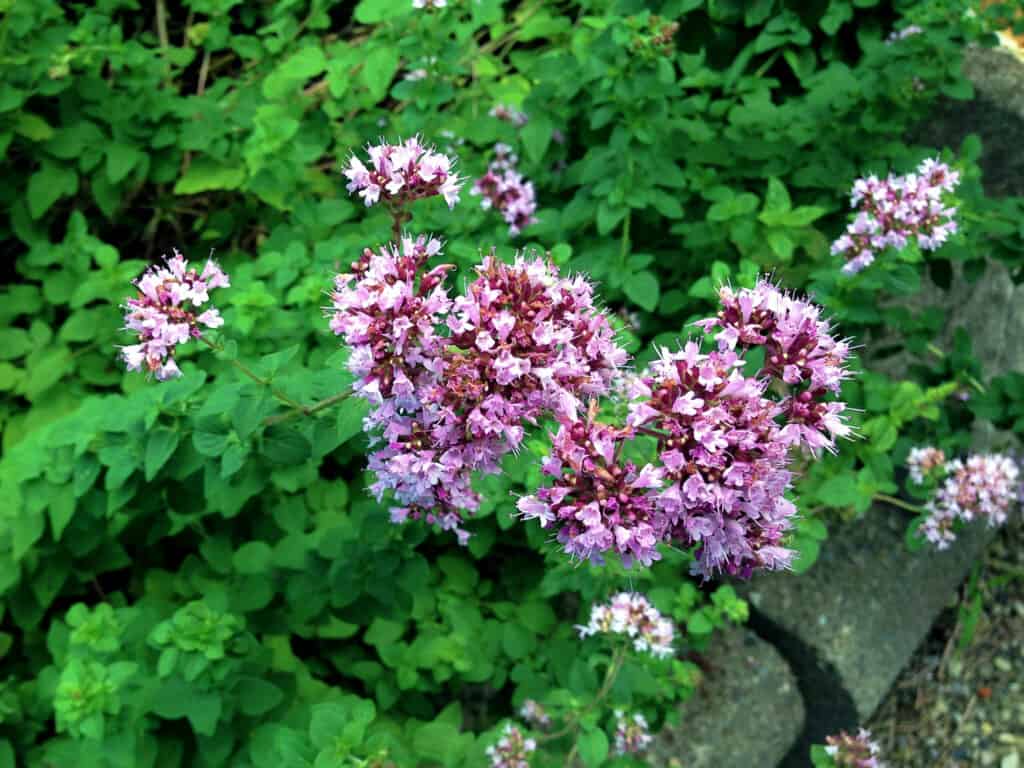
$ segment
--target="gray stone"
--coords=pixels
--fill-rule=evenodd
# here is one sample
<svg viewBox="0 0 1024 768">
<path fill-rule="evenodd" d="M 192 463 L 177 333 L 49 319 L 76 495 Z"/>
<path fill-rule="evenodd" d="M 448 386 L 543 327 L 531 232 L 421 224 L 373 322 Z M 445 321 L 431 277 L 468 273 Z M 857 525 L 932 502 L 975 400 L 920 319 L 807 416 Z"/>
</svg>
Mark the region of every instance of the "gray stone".
<svg viewBox="0 0 1024 768">
<path fill-rule="evenodd" d="M 820 558 L 808 573 L 771 575 L 757 578 L 741 589 L 754 608 L 787 633 L 796 636 L 837 672 L 840 683 L 852 700 L 858 717 L 863 721 L 872 714 L 892 684 L 993 535 L 993 531 L 982 524 L 969 525 L 959 536 L 956 545 L 943 552 L 927 549 L 911 554 L 904 543 L 908 514 L 890 506 L 876 505 L 861 519 L 834 533 L 823 548 Z"/>
<path fill-rule="evenodd" d="M 983 182 L 988 194 L 997 195 L 1024 195 L 1024 152 L 1019 151 L 1024 141 L 1024 64 L 1005 48 L 984 48 L 973 46 L 964 51 L 964 71 L 975 87 L 976 97 L 968 103 L 949 100 L 941 103 L 927 121 L 914 132 L 917 143 L 927 146 L 957 148 L 968 134 L 977 134 L 982 140 L 983 150 L 980 162 L 983 172 Z"/>
<path fill-rule="evenodd" d="M 745 768 L 774 766 L 781 760 L 803 728 L 804 708 L 793 674 L 776 649 L 746 629 L 737 629 L 717 636 L 708 656 L 708 670 L 695 695 L 683 705 L 681 726 L 664 729 L 649 752 L 648 763 L 663 768 Z"/>
</svg>

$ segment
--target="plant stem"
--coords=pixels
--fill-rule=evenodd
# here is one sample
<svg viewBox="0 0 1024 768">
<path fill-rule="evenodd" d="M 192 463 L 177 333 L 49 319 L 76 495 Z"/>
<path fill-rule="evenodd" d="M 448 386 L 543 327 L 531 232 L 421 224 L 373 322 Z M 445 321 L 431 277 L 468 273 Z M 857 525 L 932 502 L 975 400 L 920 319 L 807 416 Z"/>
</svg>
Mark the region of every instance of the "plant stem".
<svg viewBox="0 0 1024 768">
<path fill-rule="evenodd" d="M 352 394 L 350 390 L 334 394 L 309 406 L 305 406 L 300 410 L 294 409 L 290 411 L 269 417 L 264 422 L 265 426 L 269 426 L 289 420 L 299 415 L 307 416 L 312 415 L 337 403 L 345 400 Z"/>
<path fill-rule="evenodd" d="M 911 512 L 915 514 L 920 514 L 923 512 L 922 508 L 898 498 L 890 495 L 879 493 L 873 495 L 873 500 L 895 506 Z"/>
<path fill-rule="evenodd" d="M 591 702 L 557 731 L 537 737 L 537 743 L 546 743 L 576 732 L 581 720 L 604 700 L 610 692 L 626 658 L 626 646 L 620 646 L 616 650 L 606 673 L 602 686 Z"/>
<path fill-rule="evenodd" d="M 232 358 L 229 362 L 244 375 L 259 384 L 268 388 L 271 393 L 279 400 L 290 407 L 299 411 L 304 414 L 308 411 L 307 407 L 299 403 L 286 395 L 271 384 L 270 380 L 260 376 L 236 359 Z M 198 339 L 204 343 L 212 349 L 219 352 L 224 352 L 224 347 L 213 342 L 201 335 Z"/>
</svg>

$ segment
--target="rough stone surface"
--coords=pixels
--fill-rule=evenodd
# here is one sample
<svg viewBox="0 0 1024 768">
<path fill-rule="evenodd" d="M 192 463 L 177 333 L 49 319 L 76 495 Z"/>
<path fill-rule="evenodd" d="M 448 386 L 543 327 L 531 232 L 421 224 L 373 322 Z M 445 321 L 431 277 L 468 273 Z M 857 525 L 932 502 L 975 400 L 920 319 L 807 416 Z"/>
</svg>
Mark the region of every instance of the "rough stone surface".
<svg viewBox="0 0 1024 768">
<path fill-rule="evenodd" d="M 967 134 L 977 134 L 982 140 L 983 152 L 980 160 L 986 192 L 995 196 L 1024 194 L 1024 154 L 1021 150 L 1024 137 L 1024 64 L 1006 49 L 971 47 L 965 52 L 964 71 L 975 87 L 976 97 L 968 103 L 960 101 L 944 101 L 915 133 L 916 142 L 925 146 L 958 148 Z"/>
<path fill-rule="evenodd" d="M 682 726 L 661 732 L 649 754 L 648 764 L 662 768 L 764 768 L 776 765 L 802 730 L 805 712 L 794 676 L 785 662 L 773 647 L 746 629 L 736 629 L 718 639 L 707 657 L 709 669 L 697 694 L 682 706 Z"/>
<path fill-rule="evenodd" d="M 876 504 L 862 519 L 846 527 L 829 539 L 813 569 L 804 575 L 782 574 L 755 579 L 743 590 L 753 606 L 780 628 L 796 636 L 836 670 L 862 721 L 872 714 L 941 611 L 994 533 L 983 525 L 970 525 L 958 538 L 957 545 L 944 552 L 928 550 L 910 553 L 905 544 L 907 514 L 891 507 Z"/>
</svg>

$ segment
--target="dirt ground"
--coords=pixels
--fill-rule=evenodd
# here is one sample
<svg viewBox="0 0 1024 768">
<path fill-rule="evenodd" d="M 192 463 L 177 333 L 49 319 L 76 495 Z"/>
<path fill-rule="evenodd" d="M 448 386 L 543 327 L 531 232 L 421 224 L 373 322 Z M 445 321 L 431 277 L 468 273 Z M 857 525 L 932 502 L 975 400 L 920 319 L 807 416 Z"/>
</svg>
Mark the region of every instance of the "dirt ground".
<svg viewBox="0 0 1024 768">
<path fill-rule="evenodd" d="M 1017 514 L 1015 523 L 1003 531 L 936 625 L 871 721 L 867 725 L 880 743 L 888 768 L 1024 768 L 1024 520 Z"/>
</svg>

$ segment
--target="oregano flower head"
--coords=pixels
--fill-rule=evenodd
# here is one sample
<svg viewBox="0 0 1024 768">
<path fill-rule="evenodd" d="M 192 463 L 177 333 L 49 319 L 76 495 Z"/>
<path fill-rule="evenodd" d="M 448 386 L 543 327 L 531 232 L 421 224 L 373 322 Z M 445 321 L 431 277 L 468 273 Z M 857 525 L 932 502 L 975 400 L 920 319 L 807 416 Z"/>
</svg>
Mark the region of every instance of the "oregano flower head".
<svg viewBox="0 0 1024 768">
<path fill-rule="evenodd" d="M 519 728 L 511 723 L 506 723 L 501 737 L 498 742 L 486 748 L 486 753 L 490 760 L 490 768 L 529 768 L 530 755 L 536 750 L 537 744 L 536 740 L 525 736 Z"/>
<path fill-rule="evenodd" d="M 374 405 L 366 420 L 375 447 L 368 464 L 377 477 L 371 488 L 380 499 L 389 491 L 398 504 L 390 510 L 394 523 L 421 518 L 455 532 L 463 542 L 469 535 L 461 526 L 462 513 L 475 511 L 480 502 L 470 485 L 473 472 L 497 473 L 501 457 L 520 448 L 527 425 L 535 425 L 545 413 L 573 417 L 585 399 L 607 393 L 626 357 L 605 314 L 594 306 L 592 286 L 581 277 L 563 278 L 549 260 L 520 256 L 510 265 L 486 256 L 463 294 L 451 300 L 442 284 L 448 264 L 423 272 L 427 259 L 440 254 L 440 241 L 424 237 L 364 253 L 348 273 L 337 276 L 330 325 L 351 347 L 349 366 L 357 378 L 353 390 Z"/>
<path fill-rule="evenodd" d="M 825 748 L 826 753 L 830 755 L 839 768 L 886 768 L 879 758 L 880 749 L 868 730 L 861 728 L 856 735 L 851 735 L 842 730 L 839 734 L 826 737 L 827 746 Z"/>
<path fill-rule="evenodd" d="M 927 478 L 937 471 L 942 469 L 946 462 L 946 455 L 941 449 L 931 446 L 913 447 L 908 455 L 906 462 L 910 477 L 918 485 L 924 484 Z"/>
<path fill-rule="evenodd" d="M 851 195 L 851 206 L 859 211 L 843 235 L 831 245 L 831 252 L 841 254 L 848 260 L 842 271 L 851 274 L 862 270 L 873 262 L 877 254 L 887 248 L 903 249 L 913 240 L 922 251 L 936 250 L 957 230 L 956 207 L 945 205 L 944 195 L 955 190 L 959 182 L 959 173 L 937 159 L 926 159 L 917 167 L 916 172 L 900 176 L 891 174 L 883 180 L 873 175 L 856 180 Z"/>
<path fill-rule="evenodd" d="M 639 713 L 628 714 L 621 710 L 615 710 L 614 714 L 616 723 L 614 741 L 614 752 L 619 755 L 639 754 L 647 750 L 653 740 L 653 736 L 649 733 L 649 725 L 643 714 Z"/>
<path fill-rule="evenodd" d="M 941 470 L 944 477 L 934 495 L 925 505 L 926 517 L 921 526 L 921 533 L 939 549 L 946 549 L 955 538 L 953 527 L 955 520 L 971 521 L 977 517 L 985 519 L 989 526 L 999 526 L 1006 522 L 1010 509 L 1021 497 L 1019 468 L 1012 458 L 1003 454 L 975 454 L 964 460 L 954 459 L 945 463 Z"/>
<path fill-rule="evenodd" d="M 537 203 L 533 184 L 523 178 L 516 168 L 517 157 L 507 145 L 499 143 L 495 147 L 496 159 L 490 164 L 486 173 L 475 181 L 470 193 L 481 198 L 481 207 L 485 210 L 494 209 L 500 213 L 509 226 L 509 235 L 515 237 L 526 227 L 538 221 L 535 215 Z"/>
<path fill-rule="evenodd" d="M 459 200 L 459 191 L 464 181 L 454 170 L 455 160 L 422 143 L 418 135 L 394 145 L 381 141 L 378 145 L 367 145 L 368 164 L 353 155 L 343 173 L 349 179 L 348 192 L 357 192 L 367 207 L 382 201 L 397 206 L 421 199 L 441 195 L 451 209 Z"/>
<path fill-rule="evenodd" d="M 125 328 L 139 335 L 139 344 L 121 347 L 120 355 L 129 371 L 146 370 L 162 381 L 182 375 L 174 358 L 174 348 L 202 335 L 201 327 L 217 328 L 223 325 L 223 319 L 216 307 L 199 311 L 209 300 L 209 290 L 230 285 L 228 277 L 214 260 L 208 260 L 201 273 L 191 267 L 176 249 L 171 258 L 165 258 L 165 265 L 152 265 L 134 283 L 139 291 L 137 296 L 126 300 Z"/>
<path fill-rule="evenodd" d="M 613 596 L 609 602 L 592 606 L 588 624 L 575 627 L 582 638 L 600 634 L 623 635 L 631 640 L 634 650 L 643 653 L 649 653 L 657 658 L 668 658 L 674 654 L 675 627 L 671 620 L 665 617 L 642 595 L 637 593 L 622 592 Z"/>
</svg>

